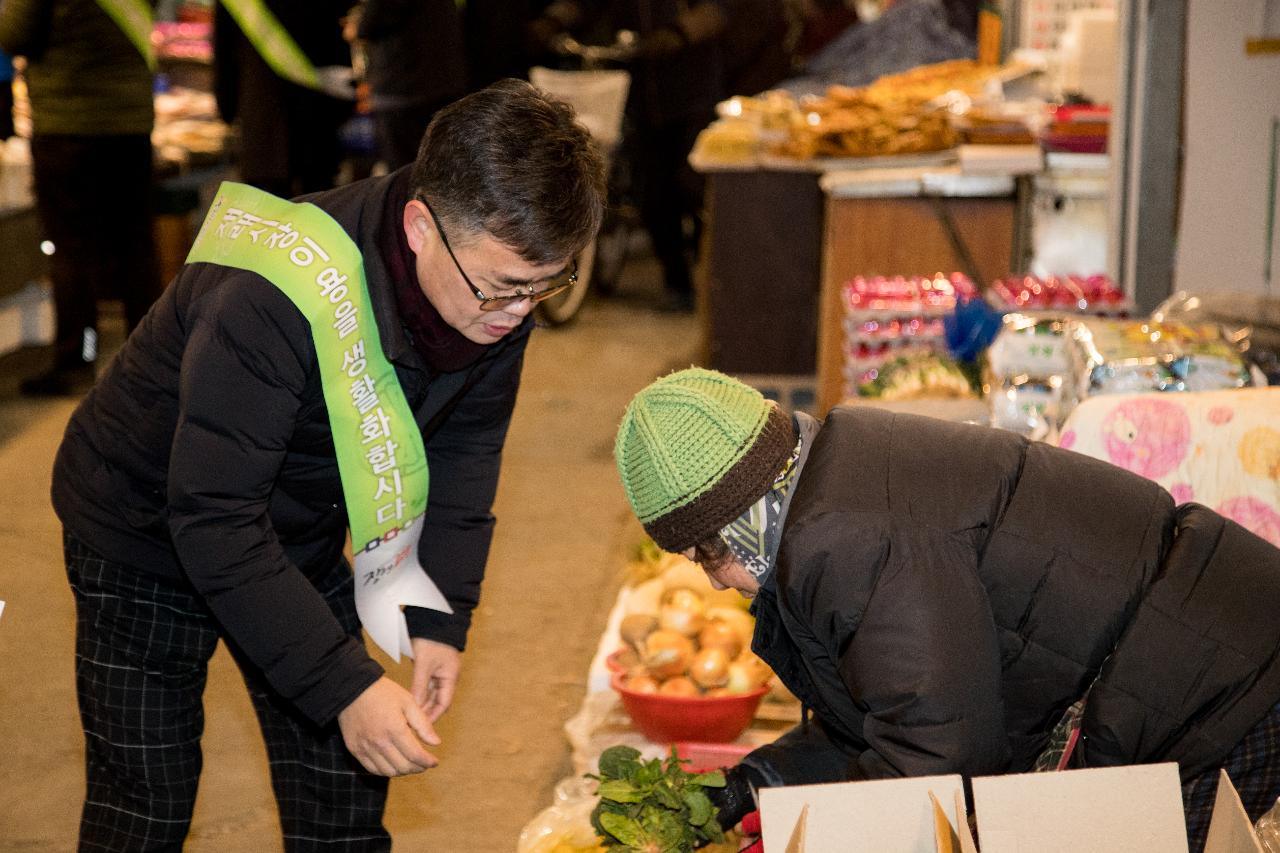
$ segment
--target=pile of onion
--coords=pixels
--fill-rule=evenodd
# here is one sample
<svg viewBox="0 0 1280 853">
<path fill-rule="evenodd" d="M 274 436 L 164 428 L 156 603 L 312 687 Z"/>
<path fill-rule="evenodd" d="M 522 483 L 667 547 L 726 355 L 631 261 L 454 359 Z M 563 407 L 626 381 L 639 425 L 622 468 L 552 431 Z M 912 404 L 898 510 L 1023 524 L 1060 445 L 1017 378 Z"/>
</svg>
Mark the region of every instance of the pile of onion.
<svg viewBox="0 0 1280 853">
<path fill-rule="evenodd" d="M 617 660 L 624 667 L 623 686 L 638 692 L 680 696 L 716 696 L 752 692 L 768 682 L 773 673 L 749 648 L 754 619 L 735 607 L 708 607 L 702 596 L 692 589 L 678 587 L 667 591 L 662 597 L 658 614 L 632 614 L 621 620 L 620 633 L 625 645 Z"/>
</svg>

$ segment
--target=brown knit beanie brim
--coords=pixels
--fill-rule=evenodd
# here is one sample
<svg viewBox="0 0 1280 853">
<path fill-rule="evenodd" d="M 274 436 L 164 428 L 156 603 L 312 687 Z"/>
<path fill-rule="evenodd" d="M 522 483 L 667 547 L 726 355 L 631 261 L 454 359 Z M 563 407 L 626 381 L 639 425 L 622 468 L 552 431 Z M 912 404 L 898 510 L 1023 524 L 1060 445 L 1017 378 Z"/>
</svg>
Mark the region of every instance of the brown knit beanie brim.
<svg viewBox="0 0 1280 853">
<path fill-rule="evenodd" d="M 684 551 L 710 538 L 743 513 L 766 493 L 792 453 L 797 439 L 791 418 L 773 405 L 765 423 L 752 445 L 738 462 L 726 471 L 723 477 L 709 489 L 690 502 L 644 524 L 644 528 L 658 546 L 666 551 L 676 553 Z"/>
</svg>

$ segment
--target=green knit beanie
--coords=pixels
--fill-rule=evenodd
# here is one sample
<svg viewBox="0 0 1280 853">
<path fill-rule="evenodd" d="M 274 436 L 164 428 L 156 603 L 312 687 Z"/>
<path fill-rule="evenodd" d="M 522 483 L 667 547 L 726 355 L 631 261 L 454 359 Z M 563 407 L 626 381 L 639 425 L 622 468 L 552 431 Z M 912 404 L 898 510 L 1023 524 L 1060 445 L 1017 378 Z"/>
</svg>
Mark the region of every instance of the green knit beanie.
<svg viewBox="0 0 1280 853">
<path fill-rule="evenodd" d="M 766 493 L 792 451 L 796 440 L 790 418 L 754 389 L 722 373 L 693 367 L 661 378 L 638 393 L 625 410 L 613 451 L 624 489 L 637 517 L 658 546 L 673 553 L 685 550 L 716 534 Z"/>
</svg>

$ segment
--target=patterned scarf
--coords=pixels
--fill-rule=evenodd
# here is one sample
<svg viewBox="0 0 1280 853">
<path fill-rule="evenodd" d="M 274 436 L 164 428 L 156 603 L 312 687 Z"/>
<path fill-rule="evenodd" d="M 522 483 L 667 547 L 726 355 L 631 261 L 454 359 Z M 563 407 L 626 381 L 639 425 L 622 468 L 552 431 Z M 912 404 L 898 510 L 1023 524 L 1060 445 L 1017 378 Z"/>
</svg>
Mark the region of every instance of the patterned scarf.
<svg viewBox="0 0 1280 853">
<path fill-rule="evenodd" d="M 719 536 L 751 575 L 762 581 L 772 570 L 781 541 L 782 523 L 785 515 L 786 499 L 793 485 L 798 471 L 804 443 L 803 430 L 787 462 L 776 477 L 769 491 L 744 513 L 720 531 Z"/>
</svg>

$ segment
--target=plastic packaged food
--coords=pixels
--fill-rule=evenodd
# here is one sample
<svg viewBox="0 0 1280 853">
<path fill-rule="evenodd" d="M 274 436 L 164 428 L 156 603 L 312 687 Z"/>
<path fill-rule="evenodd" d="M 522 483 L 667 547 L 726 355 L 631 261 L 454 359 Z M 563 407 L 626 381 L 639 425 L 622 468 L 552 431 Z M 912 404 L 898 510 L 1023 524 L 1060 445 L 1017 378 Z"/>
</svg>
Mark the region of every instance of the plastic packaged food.
<svg viewBox="0 0 1280 853">
<path fill-rule="evenodd" d="M 1132 303 L 1120 288 L 1105 275 L 1084 276 L 1052 276 L 1045 278 L 1031 276 L 1009 277 L 992 282 L 990 293 L 997 307 L 1015 311 L 1046 310 L 1114 316 L 1127 316 L 1133 309 Z"/>
<path fill-rule="evenodd" d="M 993 425 L 1039 439 L 1048 439 L 1057 432 L 1062 414 L 1063 386 L 1072 369 L 1068 351 L 1068 317 L 1061 315 L 1012 313 L 1002 318 L 1000 331 L 988 350 L 983 382 L 985 396 L 988 401 Z"/>
<path fill-rule="evenodd" d="M 1267 853 L 1280 853 L 1280 800 L 1273 807 L 1260 818 L 1255 825 L 1255 829 L 1261 849 Z"/>
<path fill-rule="evenodd" d="M 1034 379 L 1024 376 L 1003 379 L 996 385 L 984 385 L 992 426 L 1017 432 L 1035 440 L 1052 440 L 1064 420 L 1063 401 L 1063 385 L 1061 377 Z"/>
<path fill-rule="evenodd" d="M 950 358 L 931 353 L 919 353 L 893 359 L 882 366 L 874 378 L 859 388 L 860 396 L 891 400 L 908 400 L 926 397 L 935 398 L 963 398 L 975 396 L 965 375 Z"/>
<path fill-rule="evenodd" d="M 1224 336 L 1221 327 L 1213 324 L 1195 324 L 1089 319 L 1072 325 L 1070 351 L 1073 367 L 1075 396 L 1080 399 L 1093 394 L 1151 391 L 1198 391 L 1245 387 L 1253 384 L 1250 372 L 1239 349 Z"/>
<path fill-rule="evenodd" d="M 1035 315 L 1014 313 L 1005 315 L 1002 320 L 1002 328 L 987 353 L 990 372 L 998 378 L 1011 378 L 1023 375 L 1040 379 L 1066 375 L 1071 369 L 1067 351 L 1066 318 L 1059 315 Z"/>
<path fill-rule="evenodd" d="M 1280 385 L 1280 299 L 1259 294 L 1227 291 L 1198 294 L 1181 291 L 1169 297 L 1152 312 L 1152 319 L 1158 322 L 1215 323 L 1221 327 L 1226 338 L 1243 352 L 1247 361 L 1261 373 L 1258 384 Z"/>
<path fill-rule="evenodd" d="M 890 363 L 904 359 L 945 357 L 946 347 L 944 318 L 954 310 L 958 301 L 976 298 L 976 287 L 961 273 L 932 276 L 858 276 L 845 284 L 842 293 L 845 310 L 844 331 L 845 375 L 847 396 L 880 395 L 886 386 L 878 379 Z M 937 387 L 945 396 L 954 396 L 943 384 Z"/>
</svg>

